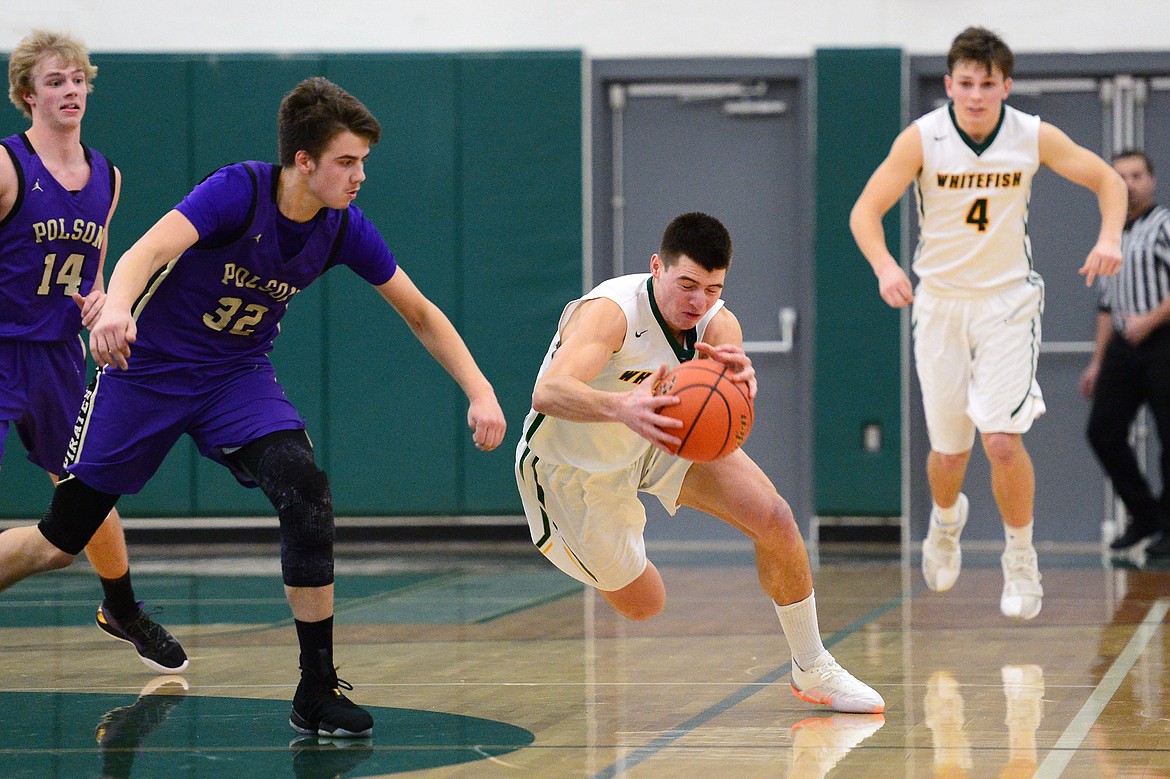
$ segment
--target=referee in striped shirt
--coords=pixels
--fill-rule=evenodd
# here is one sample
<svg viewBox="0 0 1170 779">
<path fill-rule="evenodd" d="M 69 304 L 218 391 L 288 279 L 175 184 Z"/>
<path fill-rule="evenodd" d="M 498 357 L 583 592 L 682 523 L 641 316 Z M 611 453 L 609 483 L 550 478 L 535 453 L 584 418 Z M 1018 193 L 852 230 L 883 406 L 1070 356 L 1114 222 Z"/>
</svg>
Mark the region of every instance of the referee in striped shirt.
<svg viewBox="0 0 1170 779">
<path fill-rule="evenodd" d="M 1092 448 L 1133 520 L 1124 533 L 1111 543 L 1112 550 L 1124 550 L 1161 532 L 1161 536 L 1146 548 L 1150 558 L 1170 558 L 1170 209 L 1154 203 L 1155 181 L 1152 162 L 1143 151 L 1129 150 L 1116 154 L 1111 162 L 1126 182 L 1128 193 L 1128 214 L 1122 242 L 1123 264 L 1117 276 L 1103 278 L 1095 351 L 1081 379 L 1081 392 L 1093 398 L 1087 433 Z M 1128 442 L 1128 431 L 1142 403 L 1150 406 L 1162 447 L 1161 468 L 1162 496 L 1155 497 Z"/>
</svg>

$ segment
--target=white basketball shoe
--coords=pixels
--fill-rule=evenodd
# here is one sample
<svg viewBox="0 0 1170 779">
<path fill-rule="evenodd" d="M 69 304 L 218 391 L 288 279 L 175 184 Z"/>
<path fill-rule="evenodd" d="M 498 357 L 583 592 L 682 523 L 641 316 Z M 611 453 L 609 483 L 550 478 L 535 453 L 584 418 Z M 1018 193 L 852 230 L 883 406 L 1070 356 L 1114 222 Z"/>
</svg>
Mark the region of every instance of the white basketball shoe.
<svg viewBox="0 0 1170 779">
<path fill-rule="evenodd" d="M 952 588 L 960 574 L 962 559 L 959 539 L 968 517 L 969 506 L 967 497 L 960 492 L 957 504 L 959 518 L 955 523 L 942 524 L 936 508 L 932 509 L 927 536 L 922 545 L 922 572 L 927 585 L 932 591 L 943 592 Z"/>
<path fill-rule="evenodd" d="M 837 663 L 827 650 L 820 655 L 812 666 L 806 670 L 800 668 L 794 659 L 792 663 L 791 688 L 796 696 L 808 702 L 827 705 L 839 712 L 875 714 L 884 711 L 884 698 L 873 689 L 856 678 Z"/>
<path fill-rule="evenodd" d="M 1038 570 L 1038 559 L 1034 548 L 1026 549 L 1008 549 L 1003 553 L 1001 560 L 1004 582 L 1000 603 L 1001 611 L 1006 617 L 1029 620 L 1034 618 L 1041 612 L 1043 589 L 1040 583 L 1041 576 Z"/>
</svg>

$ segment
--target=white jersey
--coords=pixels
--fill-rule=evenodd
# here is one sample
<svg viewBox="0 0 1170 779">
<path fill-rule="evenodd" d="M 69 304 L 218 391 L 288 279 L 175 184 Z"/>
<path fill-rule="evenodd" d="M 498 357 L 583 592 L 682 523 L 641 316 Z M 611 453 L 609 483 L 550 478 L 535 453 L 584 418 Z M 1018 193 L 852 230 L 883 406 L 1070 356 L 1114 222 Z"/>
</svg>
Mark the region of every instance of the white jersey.
<svg viewBox="0 0 1170 779">
<path fill-rule="evenodd" d="M 664 362 L 671 368 L 694 357 L 694 343 L 702 339 L 709 322 L 724 305 L 719 300 L 687 336 L 685 345 L 679 344 L 662 318 L 651 295 L 651 274 L 633 274 L 607 280 L 579 299 L 569 303 L 563 311 L 554 337 L 538 374 L 537 381 L 544 375 L 560 343 L 561 331 L 582 301 L 608 297 L 620 306 L 626 318 L 626 332 L 623 344 L 589 385 L 598 390 L 613 392 L 630 391 L 654 374 Z M 609 472 L 625 467 L 646 453 L 653 444 L 620 422 L 577 422 L 546 416 L 531 409 L 525 420 L 517 457 L 522 457 L 526 448 L 546 462 L 572 466 L 594 472 Z"/>
<path fill-rule="evenodd" d="M 1001 120 L 995 131 L 979 145 L 958 128 L 949 104 L 916 119 L 921 138 L 924 163 L 915 187 L 919 210 L 920 236 L 912 268 L 924 285 L 935 294 L 951 296 L 998 290 L 1033 276 L 1031 247 L 1027 227 L 1032 180 L 1039 166 L 1039 118 L 1004 105 Z"/>
</svg>

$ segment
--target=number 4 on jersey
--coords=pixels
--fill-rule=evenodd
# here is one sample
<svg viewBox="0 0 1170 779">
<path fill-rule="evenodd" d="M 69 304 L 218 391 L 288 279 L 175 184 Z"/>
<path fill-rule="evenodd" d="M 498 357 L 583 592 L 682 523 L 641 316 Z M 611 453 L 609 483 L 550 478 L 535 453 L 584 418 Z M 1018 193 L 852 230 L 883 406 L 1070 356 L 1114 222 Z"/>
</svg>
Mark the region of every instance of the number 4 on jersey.
<svg viewBox="0 0 1170 779">
<path fill-rule="evenodd" d="M 978 198 L 973 203 L 966 217 L 966 222 L 976 226 L 979 232 L 985 232 L 989 221 L 988 214 L 988 202 L 987 198 Z"/>
</svg>

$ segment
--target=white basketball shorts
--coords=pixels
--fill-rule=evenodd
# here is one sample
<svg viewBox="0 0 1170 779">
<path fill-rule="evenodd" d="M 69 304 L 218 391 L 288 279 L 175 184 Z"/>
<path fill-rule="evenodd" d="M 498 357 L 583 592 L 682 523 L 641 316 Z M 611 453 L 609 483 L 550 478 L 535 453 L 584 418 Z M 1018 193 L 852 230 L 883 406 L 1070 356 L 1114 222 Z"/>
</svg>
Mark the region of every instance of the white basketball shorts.
<svg viewBox="0 0 1170 779">
<path fill-rule="evenodd" d="M 516 477 L 534 545 L 560 570 L 583 583 L 604 591 L 618 590 L 633 582 L 645 569 L 647 560 L 643 533 L 646 521 L 645 509 L 638 497 L 638 492 L 652 493 L 673 516 L 678 507 L 677 500 L 690 462 L 650 447 L 648 453 L 627 467 L 616 471 L 596 473 L 565 465 L 550 464 L 535 456 L 522 441 L 518 452 Z"/>
<path fill-rule="evenodd" d="M 932 450 L 946 454 L 957 454 L 971 450 L 976 433 L 1025 433 L 1046 409 L 1036 375 L 1041 339 L 1041 321 L 1044 299 L 1043 281 L 1035 273 L 1028 281 L 1000 291 L 967 297 L 949 297 L 934 295 L 921 284 L 916 292 L 912 312 L 914 353 Z"/>
</svg>

